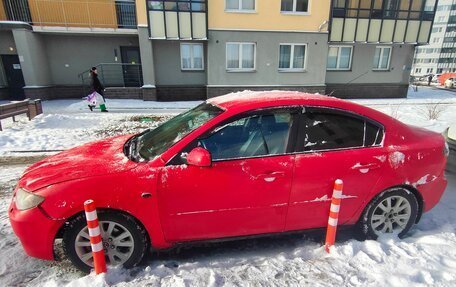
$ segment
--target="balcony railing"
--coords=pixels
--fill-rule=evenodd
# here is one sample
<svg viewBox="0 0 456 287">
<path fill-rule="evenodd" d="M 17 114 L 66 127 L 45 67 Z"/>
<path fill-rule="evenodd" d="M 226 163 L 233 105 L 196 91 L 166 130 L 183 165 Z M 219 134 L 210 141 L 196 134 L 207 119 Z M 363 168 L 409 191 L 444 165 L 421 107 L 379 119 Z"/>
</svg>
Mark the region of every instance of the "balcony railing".
<svg viewBox="0 0 456 287">
<path fill-rule="evenodd" d="M 96 1 L 82 0 L 0 0 L 0 20 L 20 21 L 27 22 L 33 25 L 39 26 L 72 27 L 97 28 L 108 28 L 115 29 L 119 28 L 136 29 L 137 26 L 135 2 L 132 0 L 115 1 L 111 0 L 94 0 Z"/>
<path fill-rule="evenodd" d="M 107 88 L 110 87 L 140 87 L 143 85 L 142 70 L 142 64 L 115 63 L 101 63 L 96 66 L 98 72 L 98 76 L 103 85 Z M 91 82 L 90 70 L 82 71 L 78 76 L 80 79 L 85 94 L 90 90 L 87 88 Z"/>
</svg>

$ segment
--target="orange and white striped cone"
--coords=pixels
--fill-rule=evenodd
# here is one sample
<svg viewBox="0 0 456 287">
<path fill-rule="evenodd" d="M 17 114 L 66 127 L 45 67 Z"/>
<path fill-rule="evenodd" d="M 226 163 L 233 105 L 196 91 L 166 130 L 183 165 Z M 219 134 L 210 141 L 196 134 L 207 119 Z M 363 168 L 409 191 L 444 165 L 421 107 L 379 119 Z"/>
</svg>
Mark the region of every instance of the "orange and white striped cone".
<svg viewBox="0 0 456 287">
<path fill-rule="evenodd" d="M 338 220 L 343 188 L 343 180 L 337 179 L 334 184 L 334 186 L 331 203 L 330 211 L 328 221 L 326 237 L 325 244 L 325 248 L 326 252 L 330 253 L 330 248 L 335 242 L 337 227 Z"/>
<path fill-rule="evenodd" d="M 86 200 L 84 204 L 85 213 L 87 222 L 88 230 L 90 237 L 91 247 L 93 255 L 93 263 L 96 274 L 105 273 L 107 271 L 105 258 L 102 239 L 101 232 L 98 220 L 95 204 L 93 200 Z"/>
</svg>

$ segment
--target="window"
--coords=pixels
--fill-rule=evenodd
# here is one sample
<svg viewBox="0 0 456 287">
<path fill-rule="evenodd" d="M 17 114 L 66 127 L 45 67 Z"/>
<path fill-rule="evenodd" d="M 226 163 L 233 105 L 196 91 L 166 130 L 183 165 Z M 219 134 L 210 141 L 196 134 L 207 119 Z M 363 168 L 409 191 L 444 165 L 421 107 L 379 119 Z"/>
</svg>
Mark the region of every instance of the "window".
<svg viewBox="0 0 456 287">
<path fill-rule="evenodd" d="M 436 28 L 432 28 L 432 33 L 435 33 L 442 32 L 442 27 L 434 27 Z"/>
<path fill-rule="evenodd" d="M 181 69 L 184 70 L 204 70 L 204 53 L 203 44 L 196 44 L 182 43 L 180 47 L 181 47 Z"/>
<path fill-rule="evenodd" d="M 166 11 L 185 11 L 202 12 L 206 12 L 206 5 L 205 0 L 162 0 L 158 1 L 148 1 L 148 6 L 149 10 Z"/>
<path fill-rule="evenodd" d="M 226 10 L 229 11 L 254 11 L 255 9 L 255 1 L 257 0 L 226 0 Z"/>
<path fill-rule="evenodd" d="M 428 68 L 426 73 L 428 74 L 433 72 L 433 68 Z"/>
<path fill-rule="evenodd" d="M 385 0 L 384 3 L 384 18 L 397 18 L 397 12 L 399 8 L 399 0 Z"/>
<path fill-rule="evenodd" d="M 292 115 L 288 112 L 276 111 L 278 112 L 245 117 L 217 128 L 207 137 L 199 140 L 199 145 L 210 151 L 213 160 L 219 160 L 252 157 L 268 155 L 285 154 L 287 149 L 289 135 L 292 119 Z"/>
<path fill-rule="evenodd" d="M 373 67 L 374 70 L 388 70 L 389 68 L 390 59 L 391 51 L 391 47 L 376 47 L 374 58 Z"/>
<path fill-rule="evenodd" d="M 255 69 L 255 63 L 256 47 L 255 43 L 226 43 L 226 66 L 227 70 L 236 71 L 236 70 L 243 71 L 251 71 Z"/>
<path fill-rule="evenodd" d="M 436 0 L 426 0 L 425 4 L 424 11 L 434 11 L 434 8 Z"/>
<path fill-rule="evenodd" d="M 352 49 L 354 48 L 351 46 L 330 46 L 329 49 L 327 65 L 327 69 L 332 70 L 349 70 L 351 67 Z"/>
<path fill-rule="evenodd" d="M 437 11 L 450 11 L 451 7 L 451 5 L 440 5 L 437 7 Z"/>
<path fill-rule="evenodd" d="M 303 151 L 315 151 L 362 147 L 380 145 L 383 137 L 383 129 L 365 120 L 342 113 L 321 109 L 306 111 L 306 121 L 305 128 L 306 130 Z"/>
<path fill-rule="evenodd" d="M 305 69 L 306 51 L 306 44 L 280 44 L 279 66 L 279 70 L 288 71 L 302 71 Z"/>
<path fill-rule="evenodd" d="M 433 39 L 433 43 L 439 43 L 440 42 L 440 38 L 436 37 Z"/>
<path fill-rule="evenodd" d="M 309 11 L 309 0 L 282 0 L 281 5 L 281 11 L 284 12 L 303 13 L 308 13 Z"/>
<path fill-rule="evenodd" d="M 416 68 L 415 71 L 415 73 L 421 73 L 422 68 L 421 70 L 421 68 Z"/>
</svg>

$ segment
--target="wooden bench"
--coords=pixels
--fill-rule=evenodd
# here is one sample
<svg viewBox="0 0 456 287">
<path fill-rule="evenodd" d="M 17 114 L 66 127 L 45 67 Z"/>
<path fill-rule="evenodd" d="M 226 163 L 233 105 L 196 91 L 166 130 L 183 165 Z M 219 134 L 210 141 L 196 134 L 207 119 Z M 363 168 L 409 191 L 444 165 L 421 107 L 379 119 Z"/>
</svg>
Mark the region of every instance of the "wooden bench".
<svg viewBox="0 0 456 287">
<path fill-rule="evenodd" d="M 29 120 L 33 119 L 36 116 L 42 113 L 42 109 L 41 100 L 31 100 L 27 99 L 22 101 L 18 102 L 9 103 L 0 105 L 0 120 L 12 117 L 14 122 L 17 119 L 14 117 L 23 114 L 27 114 Z M 0 131 L 2 131 L 1 120 L 0 122 Z"/>
</svg>

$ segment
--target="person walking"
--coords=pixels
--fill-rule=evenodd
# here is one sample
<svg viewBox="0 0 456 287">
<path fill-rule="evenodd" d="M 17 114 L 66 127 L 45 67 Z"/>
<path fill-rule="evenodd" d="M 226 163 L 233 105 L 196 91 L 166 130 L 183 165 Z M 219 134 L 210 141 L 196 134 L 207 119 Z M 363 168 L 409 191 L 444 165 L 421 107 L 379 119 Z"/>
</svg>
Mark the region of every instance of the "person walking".
<svg viewBox="0 0 456 287">
<path fill-rule="evenodd" d="M 433 76 L 431 73 L 428 77 L 428 86 L 430 86 L 431 82 L 432 82 Z"/>
<path fill-rule="evenodd" d="M 103 86 L 98 78 L 97 68 L 96 67 L 92 67 L 90 71 L 91 77 L 91 85 L 93 92 L 94 92 L 98 93 L 101 97 L 101 99 L 96 99 L 96 102 L 99 103 L 100 108 L 102 113 L 103 112 L 108 112 L 107 108 L 106 107 L 104 95 L 104 86 Z M 89 104 L 89 107 L 91 111 L 92 111 L 95 106 Z"/>
</svg>

